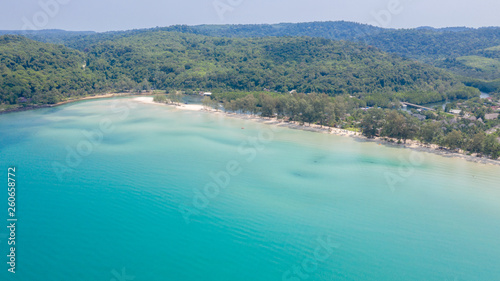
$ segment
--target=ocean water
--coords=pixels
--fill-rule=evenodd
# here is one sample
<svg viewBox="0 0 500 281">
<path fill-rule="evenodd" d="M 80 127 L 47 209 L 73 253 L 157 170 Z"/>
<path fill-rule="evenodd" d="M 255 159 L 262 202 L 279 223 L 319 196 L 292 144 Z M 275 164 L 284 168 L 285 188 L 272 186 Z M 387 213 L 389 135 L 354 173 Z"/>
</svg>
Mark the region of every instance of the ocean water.
<svg viewBox="0 0 500 281">
<path fill-rule="evenodd" d="M 483 165 L 343 137 L 294 130 L 202 112 L 184 111 L 165 106 L 135 103 L 129 98 L 80 102 L 54 108 L 0 115 L 0 190 L 2 220 L 0 224 L 1 280 L 93 280 L 116 281 L 147 280 L 197 281 L 340 280 L 500 280 L 500 167 Z M 7 168 L 16 166 L 16 274 L 9 273 L 7 235 Z"/>
</svg>

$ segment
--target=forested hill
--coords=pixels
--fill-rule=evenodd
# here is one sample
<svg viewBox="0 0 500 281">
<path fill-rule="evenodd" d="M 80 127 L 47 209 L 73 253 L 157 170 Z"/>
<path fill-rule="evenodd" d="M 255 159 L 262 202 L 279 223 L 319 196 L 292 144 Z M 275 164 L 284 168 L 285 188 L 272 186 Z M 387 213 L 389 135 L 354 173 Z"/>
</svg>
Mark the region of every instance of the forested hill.
<svg viewBox="0 0 500 281">
<path fill-rule="evenodd" d="M 422 98 L 421 103 L 444 99 L 444 94 L 464 85 L 447 73 L 429 66 L 382 52 L 375 48 L 362 46 L 353 43 L 316 38 L 299 37 L 239 38 L 221 38 L 156 30 L 112 37 L 112 41 L 102 35 L 92 35 L 78 41 L 82 52 L 58 45 L 46 44 L 15 36 L 0 37 L 0 48 L 2 101 L 19 102 L 19 98 L 31 98 L 35 101 L 45 101 L 44 97 L 51 97 L 50 103 L 84 91 L 93 92 L 106 90 L 157 89 L 210 90 L 228 91 L 233 90 L 260 90 L 267 89 L 280 92 L 290 91 L 326 93 L 330 95 L 349 94 L 361 96 L 382 92 L 388 95 L 396 93 Z"/>
<path fill-rule="evenodd" d="M 344 40 L 374 46 L 386 52 L 398 54 L 400 56 L 420 61 L 447 70 L 464 77 L 461 81 L 468 81 L 472 84 L 481 84 L 479 79 L 486 80 L 483 86 L 477 86 L 486 91 L 500 91 L 500 87 L 493 86 L 500 83 L 500 28 L 481 28 L 477 29 L 462 27 L 439 28 L 423 27 L 412 29 L 391 29 L 381 28 L 369 25 L 343 21 L 329 22 L 291 23 L 269 24 L 239 25 L 207 25 L 189 26 L 181 25 L 157 28 L 103 33 L 97 34 L 90 32 L 67 32 L 56 30 L 31 31 L 22 33 L 29 38 L 43 42 L 63 44 L 69 47 L 76 48 L 105 40 L 109 40 L 157 31 L 169 31 L 209 36 L 237 38 L 262 37 L 288 37 L 305 36 L 338 40 Z M 493 87 L 487 87 L 487 81 L 498 79 L 496 84 L 492 81 Z M 0 30 L 0 35 L 9 32 Z M 20 32 L 10 31 L 17 34 Z"/>
<path fill-rule="evenodd" d="M 342 21 L 328 22 L 287 23 L 271 24 L 226 25 L 204 25 L 192 26 L 180 25 L 161 28 L 161 30 L 172 31 L 222 37 L 261 37 L 276 36 L 280 37 L 287 36 L 302 36 L 317 37 L 335 40 L 343 40 L 352 41 L 360 39 L 370 35 L 377 34 L 387 29 L 376 27 L 371 25 Z"/>
<path fill-rule="evenodd" d="M 306 36 L 366 43 L 387 52 L 396 53 L 402 56 L 419 60 L 428 63 L 437 60 L 471 55 L 475 55 L 485 49 L 500 45 L 500 28 L 494 27 L 477 29 L 461 27 L 439 29 L 428 27 L 424 27 L 412 29 L 393 29 L 381 28 L 369 25 L 342 21 L 332 22 L 286 23 L 275 24 L 237 25 L 209 25 L 187 26 L 175 26 L 160 28 L 162 30 L 222 37 L 257 37 L 276 36 L 280 37 L 287 36 Z"/>
<path fill-rule="evenodd" d="M 289 37 L 304 36 L 366 43 L 387 52 L 396 53 L 405 57 L 416 59 L 428 63 L 438 60 L 474 55 L 483 55 L 485 49 L 500 45 L 500 28 L 496 27 L 474 29 L 465 27 L 445 28 L 438 29 L 430 27 L 424 27 L 412 29 L 393 29 L 381 28 L 369 25 L 343 21 L 327 22 L 290 23 L 270 24 L 234 25 L 201 25 L 193 26 L 179 25 L 159 28 L 112 32 L 101 33 L 89 32 L 77 32 L 57 30 L 25 31 L 0 31 L 0 35 L 9 34 L 22 35 L 34 40 L 49 43 L 61 43 L 72 47 L 83 41 L 109 39 L 131 36 L 154 31 L 167 31 L 196 34 L 217 37 L 245 38 L 252 37 Z"/>
<path fill-rule="evenodd" d="M 79 32 L 58 30 L 16 31 L 0 30 L 0 35 L 22 35 L 34 40 L 49 43 L 54 43 L 75 44 L 74 38 L 77 42 L 79 37 L 84 40 L 99 38 L 111 38 L 134 35 L 140 33 L 146 33 L 152 31 L 164 31 L 188 33 L 216 37 L 238 37 L 242 38 L 251 37 L 263 37 L 274 36 L 278 37 L 291 36 L 291 37 L 300 36 L 318 37 L 335 40 L 344 40 L 351 41 L 387 30 L 386 29 L 364 24 L 342 21 L 328 22 L 290 23 L 268 24 L 234 25 L 199 25 L 195 26 L 179 25 L 146 29 L 142 29 L 123 31 L 116 31 L 100 33 L 98 37 L 84 35 L 95 35 L 95 32 Z"/>
<path fill-rule="evenodd" d="M 90 31 L 68 31 L 52 29 L 46 30 L 0 30 L 0 36 L 5 35 L 20 35 L 28 38 L 34 40 L 46 43 L 60 44 L 64 44 L 70 39 L 74 37 L 85 36 L 85 35 L 96 34 L 96 32 Z"/>
<path fill-rule="evenodd" d="M 277 36 L 307 36 L 331 39 L 352 41 L 377 47 L 383 51 L 397 54 L 401 56 L 421 61 L 453 72 L 460 75 L 480 79 L 491 80 L 500 78 L 500 28 L 495 27 L 474 29 L 462 27 L 437 29 L 429 27 L 425 27 L 413 29 L 387 29 L 356 23 L 339 21 L 341 22 L 332 22 L 290 23 L 267 25 L 210 25 L 188 26 L 175 26 L 163 28 L 161 30 L 173 30 L 181 32 L 223 37 L 254 37 Z"/>
<path fill-rule="evenodd" d="M 415 30 L 389 30 L 363 38 L 363 41 L 367 44 L 375 46 L 387 52 L 395 53 L 405 57 L 415 59 L 439 67 L 450 70 L 457 74 L 470 77 L 490 80 L 500 78 L 500 32 L 500 28 L 482 28 L 478 29 L 468 29 L 461 31 L 457 31 Z"/>
<path fill-rule="evenodd" d="M 353 43 L 335 41 L 318 38 L 293 37 L 232 39 L 210 37 L 161 31 L 152 31 L 110 41 L 106 41 L 85 47 L 89 61 L 89 68 L 105 72 L 108 78 L 113 78 L 118 72 L 132 78 L 137 82 L 145 80 L 156 83 L 158 87 L 204 88 L 250 90 L 259 90 L 266 88 L 280 92 L 285 92 L 295 89 L 301 92 L 321 92 L 333 95 L 362 93 L 384 91 L 408 91 L 412 90 L 441 91 L 448 89 L 456 83 L 452 77 L 443 71 L 381 52 L 375 48 L 359 46 Z"/>
<path fill-rule="evenodd" d="M 84 69 L 85 55 L 78 51 L 63 46 L 43 43 L 31 40 L 21 36 L 7 35 L 0 37 L 0 103 L 15 104 L 15 103 L 38 104 L 54 103 L 60 100 L 63 96 L 82 95 L 86 93 L 93 93 L 102 90 L 98 85 L 100 80 L 98 75 L 89 70 Z"/>
<path fill-rule="evenodd" d="M 492 47 L 500 45 L 500 28 L 482 28 L 478 29 L 466 29 L 458 31 L 445 31 L 430 29 L 411 29 L 385 30 L 384 32 L 367 36 L 362 40 L 368 44 L 375 46 L 385 51 L 431 63 L 436 60 L 477 54 L 483 50 Z"/>
</svg>

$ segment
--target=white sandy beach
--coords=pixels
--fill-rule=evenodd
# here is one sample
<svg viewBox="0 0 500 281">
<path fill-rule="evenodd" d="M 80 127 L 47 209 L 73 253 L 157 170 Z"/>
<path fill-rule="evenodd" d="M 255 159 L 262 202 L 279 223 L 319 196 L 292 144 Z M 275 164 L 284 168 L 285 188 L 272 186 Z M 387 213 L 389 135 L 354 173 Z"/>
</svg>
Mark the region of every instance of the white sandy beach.
<svg viewBox="0 0 500 281">
<path fill-rule="evenodd" d="M 500 161 L 472 155 L 467 155 L 463 153 L 454 152 L 446 150 L 441 150 L 437 144 L 431 144 L 427 145 L 415 140 L 408 140 L 406 144 L 397 144 L 395 139 L 387 141 L 388 138 L 383 138 L 377 137 L 373 139 L 369 139 L 359 133 L 343 129 L 322 126 L 313 124 L 309 125 L 302 125 L 297 122 L 287 122 L 273 118 L 261 117 L 253 115 L 233 113 L 227 113 L 206 108 L 202 105 L 190 104 L 183 104 L 177 105 L 157 103 L 153 101 L 153 97 L 137 97 L 132 99 L 137 102 L 148 104 L 173 106 L 178 109 L 196 111 L 209 111 L 216 114 L 223 114 L 229 117 L 254 121 L 272 125 L 285 127 L 307 131 L 317 132 L 351 137 L 367 141 L 378 142 L 376 143 L 402 148 L 406 148 L 424 152 L 432 153 L 446 157 L 463 159 L 469 161 L 484 164 L 500 165 Z"/>
<path fill-rule="evenodd" d="M 158 103 L 153 101 L 153 97 L 137 97 L 133 99 L 133 100 L 138 102 L 147 104 L 164 105 L 173 106 L 176 108 L 184 110 L 199 111 L 204 109 L 203 105 L 191 104 L 175 104 L 177 105 L 162 103 Z"/>
</svg>

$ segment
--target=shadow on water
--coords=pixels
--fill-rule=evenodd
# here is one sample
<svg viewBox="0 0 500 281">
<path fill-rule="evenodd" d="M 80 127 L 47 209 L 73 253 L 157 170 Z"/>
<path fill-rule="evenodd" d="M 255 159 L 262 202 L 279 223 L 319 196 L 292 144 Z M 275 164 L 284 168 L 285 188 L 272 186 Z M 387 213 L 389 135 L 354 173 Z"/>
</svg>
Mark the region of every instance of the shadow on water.
<svg viewBox="0 0 500 281">
<path fill-rule="evenodd" d="M 0 151 L 10 146 L 24 143 L 28 139 L 34 136 L 38 133 L 39 129 L 44 127 L 52 121 L 45 119 L 43 109 L 38 109 L 28 112 L 27 111 L 10 113 L 0 116 Z"/>
<path fill-rule="evenodd" d="M 307 179 L 313 179 L 318 178 L 320 177 L 316 174 L 310 172 L 304 171 L 293 171 L 289 173 L 296 178 Z"/>
<path fill-rule="evenodd" d="M 327 160 L 327 156 L 323 155 L 319 156 L 318 156 L 313 159 L 313 163 L 315 164 L 319 164 L 324 162 L 325 160 L 326 158 Z"/>
</svg>

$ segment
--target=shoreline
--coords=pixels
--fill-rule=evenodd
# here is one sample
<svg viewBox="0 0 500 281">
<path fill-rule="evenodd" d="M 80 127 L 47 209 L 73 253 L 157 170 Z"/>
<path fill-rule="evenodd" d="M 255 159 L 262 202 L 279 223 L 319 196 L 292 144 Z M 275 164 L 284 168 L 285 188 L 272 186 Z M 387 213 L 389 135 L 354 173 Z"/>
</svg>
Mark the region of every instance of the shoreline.
<svg viewBox="0 0 500 281">
<path fill-rule="evenodd" d="M 154 102 L 152 97 L 137 97 L 133 98 L 133 102 L 134 101 L 145 104 L 149 104 L 163 106 L 169 106 L 174 107 L 178 109 L 194 111 L 208 111 L 203 105 L 193 104 L 180 104 L 182 103 L 176 104 L 171 104 Z"/>
<path fill-rule="evenodd" d="M 395 148 L 409 149 L 421 152 L 425 152 L 448 158 L 462 159 L 471 162 L 488 165 L 495 165 L 500 166 L 500 160 L 496 160 L 488 158 L 465 154 L 448 150 L 439 149 L 440 146 L 436 144 L 425 144 L 415 140 L 407 140 L 407 143 L 397 144 L 397 140 L 384 137 L 376 137 L 372 139 L 366 137 L 359 133 L 343 129 L 328 127 L 322 127 L 319 125 L 314 124 L 308 125 L 301 125 L 295 121 L 288 122 L 279 120 L 275 118 L 271 118 L 255 116 L 245 116 L 244 114 L 232 113 L 218 112 L 204 109 L 209 112 L 223 114 L 228 117 L 254 121 L 270 125 L 274 125 L 299 130 L 320 133 L 330 134 L 339 136 L 350 137 L 359 141 L 376 143 Z"/>
<path fill-rule="evenodd" d="M 87 96 L 74 99 L 64 100 L 66 101 L 59 102 L 55 104 L 33 105 L 34 106 L 21 107 L 13 109 L 6 110 L 0 111 L 0 115 L 10 113 L 27 111 L 37 109 L 55 107 L 63 105 L 80 101 L 98 99 L 122 96 L 132 96 L 135 94 L 129 93 L 109 93 L 105 94 L 92 96 Z"/>
<path fill-rule="evenodd" d="M 332 127 L 326 127 L 315 124 L 306 125 L 302 125 L 295 121 L 287 122 L 273 118 L 237 113 L 229 113 L 206 108 L 202 105 L 186 104 L 181 104 L 177 105 L 173 104 L 163 104 L 154 102 L 152 97 L 138 97 L 132 100 L 146 104 L 150 104 L 172 106 L 178 109 L 196 111 L 203 111 L 218 114 L 222 114 L 229 117 L 258 122 L 270 125 L 274 125 L 299 130 L 343 136 L 351 137 L 360 141 L 373 142 L 392 147 L 399 148 L 410 149 L 421 152 L 425 152 L 449 158 L 462 159 L 471 162 L 488 165 L 496 165 L 500 166 L 500 160 L 496 160 L 488 158 L 475 156 L 447 150 L 439 149 L 440 146 L 436 144 L 425 144 L 415 140 L 407 140 L 407 143 L 397 144 L 397 140 L 384 137 L 376 137 L 372 139 L 365 137 L 360 133 Z"/>
</svg>

